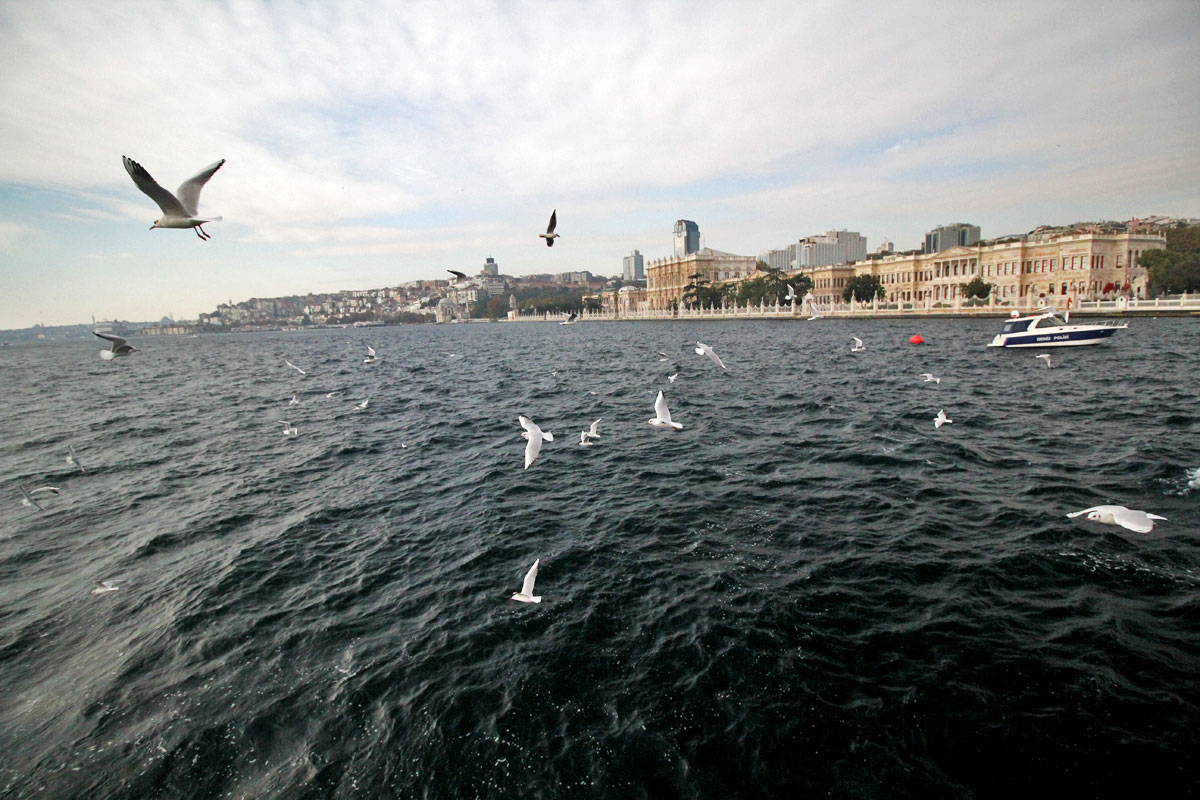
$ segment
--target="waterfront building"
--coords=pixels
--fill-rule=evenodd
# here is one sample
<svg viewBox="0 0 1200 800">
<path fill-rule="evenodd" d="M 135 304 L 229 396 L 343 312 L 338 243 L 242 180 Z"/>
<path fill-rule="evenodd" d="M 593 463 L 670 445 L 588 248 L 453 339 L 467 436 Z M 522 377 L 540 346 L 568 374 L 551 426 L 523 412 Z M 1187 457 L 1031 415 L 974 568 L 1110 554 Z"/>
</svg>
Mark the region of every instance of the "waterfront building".
<svg viewBox="0 0 1200 800">
<path fill-rule="evenodd" d="M 866 239 L 860 233 L 844 230 L 832 230 L 820 235 L 801 239 L 798 244 L 795 269 L 811 269 L 817 267 L 841 264 L 862 260 L 866 255 Z"/>
<path fill-rule="evenodd" d="M 655 310 L 671 308 L 673 304 L 681 304 L 685 287 L 694 281 L 696 276 L 711 283 L 721 283 L 740 280 L 754 274 L 757 261 L 756 257 L 735 255 L 706 247 L 686 255 L 652 260 L 646 268 L 647 294 L 648 308 Z"/>
<path fill-rule="evenodd" d="M 992 285 L 994 301 L 1014 304 L 1041 298 L 1047 305 L 1065 305 L 1067 298 L 1088 299 L 1125 290 L 1135 297 L 1146 297 L 1146 271 L 1138 263 L 1145 251 L 1166 247 L 1165 236 L 1158 233 L 1079 232 L 1037 231 L 1024 237 L 968 246 L 956 246 L 933 253 L 914 252 L 870 257 L 856 265 L 822 267 L 807 273 L 814 283 L 813 295 L 820 301 L 839 300 L 847 278 L 859 275 L 875 275 L 887 293 L 885 302 L 921 304 L 929 308 L 942 303 L 951 306 L 964 300 L 963 286 L 977 277 Z"/>
<path fill-rule="evenodd" d="M 696 252 L 700 249 L 700 236 L 697 224 L 693 221 L 680 219 L 676 221 L 674 228 L 674 257 L 681 258 Z"/>
<path fill-rule="evenodd" d="M 940 252 L 956 246 L 964 246 L 968 247 L 977 243 L 980 239 L 980 226 L 963 223 L 954 223 L 950 225 L 941 226 L 928 232 L 925 237 L 924 252 L 928 254 Z"/>
<path fill-rule="evenodd" d="M 630 255 L 623 258 L 622 277 L 624 281 L 645 280 L 644 258 L 641 253 L 635 248 Z"/>
</svg>

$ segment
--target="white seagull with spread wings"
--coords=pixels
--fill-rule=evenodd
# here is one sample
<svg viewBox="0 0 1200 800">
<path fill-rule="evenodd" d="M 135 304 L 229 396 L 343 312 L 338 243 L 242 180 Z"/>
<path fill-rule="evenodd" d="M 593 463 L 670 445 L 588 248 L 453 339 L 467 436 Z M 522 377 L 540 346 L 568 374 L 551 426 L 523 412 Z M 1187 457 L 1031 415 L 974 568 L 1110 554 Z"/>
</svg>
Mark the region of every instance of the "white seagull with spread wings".
<svg viewBox="0 0 1200 800">
<path fill-rule="evenodd" d="M 194 228 L 199 238 L 206 240 L 211 237 L 203 231 L 202 224 L 215 221 L 221 221 L 222 217 L 201 218 L 197 216 L 200 191 L 216 171 L 225 163 L 225 158 L 208 166 L 179 186 L 174 195 L 159 185 L 141 165 L 127 157 L 123 156 L 124 166 L 138 188 L 157 203 L 164 214 L 152 224 L 151 228 Z"/>
</svg>

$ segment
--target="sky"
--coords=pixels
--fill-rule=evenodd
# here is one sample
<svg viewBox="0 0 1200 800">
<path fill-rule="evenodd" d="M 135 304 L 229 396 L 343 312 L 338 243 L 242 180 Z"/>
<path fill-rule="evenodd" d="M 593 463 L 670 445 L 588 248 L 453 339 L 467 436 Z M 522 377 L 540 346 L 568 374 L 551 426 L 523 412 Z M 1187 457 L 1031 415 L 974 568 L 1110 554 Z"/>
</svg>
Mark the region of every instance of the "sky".
<svg viewBox="0 0 1200 800">
<path fill-rule="evenodd" d="M 409 280 L 446 278 L 451 267 L 475 275 L 489 256 L 511 275 L 583 270 L 618 276 L 623 257 L 638 248 L 648 260 L 671 255 L 674 221 L 695 220 L 705 246 L 751 256 L 833 228 L 860 231 L 873 250 L 885 236 L 900 249 L 918 248 L 926 231 L 954 221 L 980 225 L 984 238 L 1024 232 L 1039 225 L 1151 215 L 1200 217 L 1200 20 L 1195 0 L 1128 2 L 883 3 L 847 2 L 457 2 L 31 2 L 0 4 L 0 329 L 113 320 L 191 319 L 229 300 L 392 286 Z M 169 190 L 221 157 L 227 160 L 200 195 L 200 215 L 224 217 L 205 226 L 210 242 L 187 230 L 149 229 L 160 210 L 129 179 L 120 157 L 134 158 Z M 538 237 L 556 208 L 560 238 L 551 249 Z"/>
</svg>

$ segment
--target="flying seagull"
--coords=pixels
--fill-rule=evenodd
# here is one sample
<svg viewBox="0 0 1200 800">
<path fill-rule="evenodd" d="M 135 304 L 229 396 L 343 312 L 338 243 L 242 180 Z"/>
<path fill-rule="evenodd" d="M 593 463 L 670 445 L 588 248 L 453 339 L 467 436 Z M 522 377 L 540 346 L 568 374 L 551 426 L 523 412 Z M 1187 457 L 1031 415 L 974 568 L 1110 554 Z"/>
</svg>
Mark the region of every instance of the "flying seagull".
<svg viewBox="0 0 1200 800">
<path fill-rule="evenodd" d="M 152 224 L 151 228 L 194 228 L 199 238 L 206 240 L 211 237 L 202 229 L 202 224 L 214 221 L 220 221 L 222 217 L 198 218 L 198 203 L 201 190 L 214 173 L 225 163 L 225 158 L 208 166 L 182 184 L 174 195 L 159 185 L 141 165 L 123 155 L 124 166 L 138 188 L 156 202 L 164 214 Z"/>
<path fill-rule="evenodd" d="M 705 355 L 723 369 L 727 370 L 727 367 L 723 363 L 719 356 L 715 353 L 711 347 L 701 342 L 697 341 L 696 344 L 695 352 L 700 355 Z"/>
<path fill-rule="evenodd" d="M 947 418 L 944 412 L 944 410 L 940 409 L 937 415 L 934 419 L 935 428 L 940 428 L 944 424 L 949 423 L 953 423 L 953 420 Z"/>
<path fill-rule="evenodd" d="M 851 348 L 851 352 L 859 352 L 865 350 L 862 340 L 857 337 L 852 337 L 854 343 Z"/>
<path fill-rule="evenodd" d="M 808 319 L 808 321 L 812 321 L 823 318 L 818 307 L 813 301 L 809 303 L 811 315 Z"/>
<path fill-rule="evenodd" d="M 1040 359 L 1044 360 L 1046 368 L 1051 368 L 1051 355 L 1048 353 L 1045 354 L 1040 354 L 1035 356 L 1036 359 Z"/>
<path fill-rule="evenodd" d="M 298 372 L 303 376 L 307 374 L 304 370 L 285 359 L 285 364 L 290 367 L 294 369 Z"/>
<path fill-rule="evenodd" d="M 297 405 L 299 402 L 296 396 L 297 395 L 293 395 L 288 404 L 289 408 L 291 406 Z"/>
<path fill-rule="evenodd" d="M 786 299 L 789 302 L 794 302 L 796 295 L 794 287 L 790 284 L 786 284 L 788 292 Z"/>
<path fill-rule="evenodd" d="M 522 602 L 536 604 L 541 602 L 542 596 L 533 596 L 534 585 L 537 575 L 540 559 L 537 559 L 525 575 L 521 591 L 513 594 L 511 599 Z"/>
<path fill-rule="evenodd" d="M 677 378 L 678 377 L 678 373 L 676 373 L 668 376 L 667 375 L 669 383 L 673 384 Z"/>
<path fill-rule="evenodd" d="M 525 430 L 521 436 L 527 440 L 525 452 L 525 469 L 528 469 L 537 458 L 544 441 L 553 441 L 553 434 L 549 432 L 543 432 L 537 424 L 524 415 L 519 415 L 519 422 Z"/>
<path fill-rule="evenodd" d="M 377 360 L 376 352 L 372 347 L 368 345 L 367 348 L 367 354 L 365 358 L 363 363 L 372 363 Z"/>
<path fill-rule="evenodd" d="M 332 399 L 338 396 L 343 393 L 342 390 L 334 390 L 324 395 L 328 399 Z"/>
<path fill-rule="evenodd" d="M 46 510 L 32 497 L 32 493 L 21 486 L 19 487 L 22 497 L 22 505 L 26 507 L 33 507 L 40 511 Z M 53 493 L 57 494 L 59 490 L 55 489 Z"/>
<path fill-rule="evenodd" d="M 73 465 L 81 472 L 85 472 L 85 471 L 77 457 L 72 445 L 68 445 L 69 452 L 65 459 L 67 463 Z"/>
<path fill-rule="evenodd" d="M 281 421 L 283 428 L 282 435 L 286 437 L 294 437 L 298 435 L 298 431 L 296 427 L 292 426 L 287 421 Z"/>
<path fill-rule="evenodd" d="M 578 315 L 572 312 L 567 315 L 565 319 L 558 324 L 563 325 L 568 325 L 573 324 L 577 321 Z"/>
<path fill-rule="evenodd" d="M 552 247 L 554 243 L 554 239 L 559 237 L 559 235 L 555 233 L 556 223 L 556 208 L 552 213 L 545 235 L 540 233 L 539 237 L 546 239 L 546 243 L 548 247 Z"/>
<path fill-rule="evenodd" d="M 126 339 L 113 334 L 93 331 L 93 334 L 100 338 L 107 340 L 111 343 L 109 349 L 100 351 L 101 358 L 106 361 L 111 361 L 117 357 L 125 357 L 139 349 L 128 344 Z"/>
<path fill-rule="evenodd" d="M 91 592 L 92 595 L 98 595 L 118 590 L 119 587 L 111 581 L 94 581 L 96 587 Z"/>
<path fill-rule="evenodd" d="M 924 380 L 924 382 L 934 382 L 939 385 L 941 381 L 941 377 L 936 377 L 929 373 L 924 373 L 920 375 Z"/>
<path fill-rule="evenodd" d="M 1086 519 L 1106 524 L 1115 524 L 1136 532 L 1145 533 L 1152 531 L 1154 527 L 1154 520 L 1160 520 L 1167 521 L 1165 517 L 1117 505 L 1102 505 L 1067 514 L 1068 519 L 1087 514 Z"/>
<path fill-rule="evenodd" d="M 368 406 L 369 402 L 369 398 L 365 398 L 361 403 L 356 405 L 355 408 L 358 410 L 365 410 Z"/>
<path fill-rule="evenodd" d="M 451 273 L 455 276 L 455 282 L 468 281 L 468 276 L 464 273 L 457 270 L 448 269 L 447 271 Z"/>
<path fill-rule="evenodd" d="M 592 443 L 589 440 L 588 431 L 585 430 L 580 432 L 580 440 L 578 444 L 581 446 L 591 446 Z"/>
<path fill-rule="evenodd" d="M 657 396 L 654 406 L 656 417 L 648 420 L 647 423 L 658 427 L 669 427 L 677 430 L 682 429 L 683 425 L 672 421 L 663 392 L 660 390 Z"/>
<path fill-rule="evenodd" d="M 589 429 L 581 432 L 581 438 L 585 440 L 590 439 L 597 439 L 601 438 L 598 433 L 598 426 L 603 418 L 599 418 L 590 425 Z M 586 443 L 581 440 L 581 444 Z"/>
</svg>

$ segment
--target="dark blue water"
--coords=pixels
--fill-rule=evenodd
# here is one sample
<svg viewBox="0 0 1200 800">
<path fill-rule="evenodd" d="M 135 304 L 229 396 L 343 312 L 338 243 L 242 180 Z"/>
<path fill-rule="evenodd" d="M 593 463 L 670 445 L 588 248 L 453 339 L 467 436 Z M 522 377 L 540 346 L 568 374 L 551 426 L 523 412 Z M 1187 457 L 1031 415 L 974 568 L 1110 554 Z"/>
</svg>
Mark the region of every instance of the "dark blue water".
<svg viewBox="0 0 1200 800">
<path fill-rule="evenodd" d="M 1126 796 L 1133 785 L 1174 797 L 1200 794 L 1200 351 L 1195 320 L 1137 320 L 1102 347 L 1056 350 L 1049 370 L 1029 352 L 986 349 L 998 321 L 488 324 L 147 339 L 132 357 L 104 365 L 93 341 L 0 350 L 0 798 L 905 797 Z M 1167 516 L 1150 534 L 1065 518 L 1066 513 L 1107 502 Z M 522 412 L 556 435 L 530 470 L 523 470 Z M 60 486 L 43 513 L 20 505 L 19 484 Z M 537 557 L 539 606 L 509 601 Z M 646 426 L 660 388 L 682 432 Z M 713 346 L 731 368 L 726 374 L 688 347 L 696 338 Z M 599 417 L 602 440 L 580 448 L 579 431 Z M 88 471 L 80 474 L 63 461 L 71 443 Z M 95 579 L 115 580 L 119 591 L 91 596 Z M 940 407 L 955 422 L 936 431 L 931 421 Z M 863 338 L 867 352 L 850 356 L 850 336 Z M 381 361 L 361 363 L 368 342 Z"/>
</svg>

